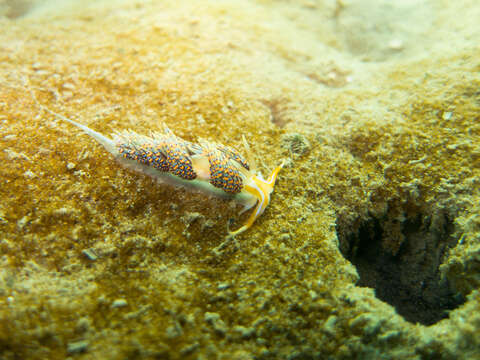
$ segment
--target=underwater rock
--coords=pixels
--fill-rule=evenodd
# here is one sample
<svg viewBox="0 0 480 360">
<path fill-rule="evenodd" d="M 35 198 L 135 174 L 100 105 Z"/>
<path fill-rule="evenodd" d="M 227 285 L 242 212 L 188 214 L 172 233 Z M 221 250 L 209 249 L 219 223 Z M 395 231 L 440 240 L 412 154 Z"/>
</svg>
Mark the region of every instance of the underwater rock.
<svg viewBox="0 0 480 360">
<path fill-rule="evenodd" d="M 51 359 L 71 357 L 161 359 L 410 359 L 419 358 L 472 359 L 480 357 L 480 261 L 480 149 L 478 48 L 480 8 L 470 1 L 435 3 L 372 1 L 219 1 L 134 2 L 116 0 L 100 2 L 0 1 L 0 318 L 0 358 Z M 124 168 L 92 140 L 45 111 L 44 106 L 101 133 L 130 129 L 143 134 L 158 131 L 165 125 L 190 144 L 204 140 L 228 145 L 248 153 L 264 175 L 285 160 L 266 212 L 244 233 L 226 239 L 227 230 L 247 219 L 236 202 L 166 185 Z"/>
</svg>

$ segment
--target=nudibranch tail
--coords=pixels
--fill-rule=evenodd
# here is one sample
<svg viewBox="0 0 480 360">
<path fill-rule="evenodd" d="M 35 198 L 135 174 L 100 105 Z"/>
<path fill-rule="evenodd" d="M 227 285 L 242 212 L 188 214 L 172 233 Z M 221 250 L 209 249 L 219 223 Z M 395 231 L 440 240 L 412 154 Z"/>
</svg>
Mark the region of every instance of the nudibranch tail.
<svg viewBox="0 0 480 360">
<path fill-rule="evenodd" d="M 244 191 L 248 193 L 257 199 L 256 207 L 251 214 L 245 224 L 235 231 L 229 231 L 229 236 L 235 236 L 249 229 L 260 215 L 264 212 L 270 201 L 270 195 L 272 192 L 279 172 L 284 165 L 283 161 L 282 164 L 276 167 L 272 172 L 268 179 L 264 180 L 261 176 L 252 175 L 248 182 L 245 185 Z"/>
<path fill-rule="evenodd" d="M 54 112 L 47 108 L 42 106 L 43 109 L 53 115 L 75 126 L 80 129 L 100 143 L 108 151 L 114 155 L 118 154 L 114 141 L 88 127 L 66 117 Z"/>
</svg>

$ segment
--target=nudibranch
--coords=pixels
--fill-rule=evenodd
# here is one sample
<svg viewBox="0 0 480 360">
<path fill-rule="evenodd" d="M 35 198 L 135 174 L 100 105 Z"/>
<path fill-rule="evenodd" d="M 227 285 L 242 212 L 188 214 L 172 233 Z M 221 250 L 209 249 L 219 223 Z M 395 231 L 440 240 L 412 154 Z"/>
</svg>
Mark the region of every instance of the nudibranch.
<svg viewBox="0 0 480 360">
<path fill-rule="evenodd" d="M 133 170 L 142 172 L 167 184 L 200 190 L 208 194 L 234 200 L 244 206 L 240 213 L 255 207 L 245 224 L 234 231 L 228 231 L 230 236 L 234 236 L 243 232 L 250 228 L 256 220 L 265 210 L 268 205 L 279 172 L 283 166 L 283 163 L 275 168 L 267 179 L 263 178 L 260 173 L 256 173 L 251 159 L 247 160 L 238 151 L 231 147 L 202 140 L 198 144 L 187 141 L 175 135 L 166 125 L 163 132 L 155 132 L 148 136 L 140 135 L 132 131 L 117 132 L 110 138 L 86 126 L 43 107 L 49 113 L 77 127 L 97 141 L 123 165 Z M 248 157 L 251 158 L 248 146 L 244 140 Z"/>
</svg>

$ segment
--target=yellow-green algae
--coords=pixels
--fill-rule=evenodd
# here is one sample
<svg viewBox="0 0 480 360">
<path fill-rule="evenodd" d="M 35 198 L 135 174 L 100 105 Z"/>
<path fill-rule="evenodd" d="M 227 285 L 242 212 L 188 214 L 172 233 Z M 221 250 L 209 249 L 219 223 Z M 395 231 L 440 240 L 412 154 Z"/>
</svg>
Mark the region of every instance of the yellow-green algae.
<svg viewBox="0 0 480 360">
<path fill-rule="evenodd" d="M 218 3 L 181 1 L 174 5 L 152 2 L 111 2 L 54 12 L 33 11 L 28 17 L 6 16 L 0 23 L 0 199 L 0 358 L 23 358 L 252 359 L 393 358 L 471 358 L 478 356 L 480 319 L 479 270 L 480 86 L 478 48 L 467 43 L 458 51 L 434 51 L 431 56 L 405 57 L 377 64 L 363 63 L 345 53 L 343 43 L 328 31 L 342 10 L 321 2 L 300 2 L 289 7 L 271 1 Z M 122 169 L 96 142 L 42 111 L 34 100 L 103 133 L 129 128 L 141 133 L 159 129 L 164 122 L 184 139 L 204 138 L 240 147 L 242 134 L 247 137 L 264 173 L 285 158 L 290 159 L 278 182 L 269 207 L 253 228 L 222 250 L 216 249 L 224 240 L 227 224 L 239 209 L 224 201 L 154 183 L 153 179 Z M 419 213 L 434 217 L 447 213 L 455 222 L 455 235 L 460 242 L 448 255 L 440 269 L 468 300 L 447 318 L 430 327 L 408 324 L 388 305 L 375 298 L 373 290 L 354 286 L 358 276 L 353 266 L 338 252 L 338 237 L 354 231 L 369 217 L 388 217 L 393 224 L 384 246 L 395 252 L 402 243 L 397 222 Z M 308 151 L 297 152 L 295 133 L 305 137 Z M 474 2 L 464 13 L 475 18 Z M 449 9 L 436 9 L 441 19 Z"/>
</svg>

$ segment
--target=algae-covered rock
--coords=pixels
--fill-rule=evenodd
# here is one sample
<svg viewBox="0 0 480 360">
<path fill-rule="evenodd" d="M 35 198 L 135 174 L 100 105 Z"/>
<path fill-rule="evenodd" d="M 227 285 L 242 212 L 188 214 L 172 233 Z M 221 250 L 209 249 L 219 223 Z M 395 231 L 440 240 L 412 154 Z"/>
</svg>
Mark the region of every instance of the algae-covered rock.
<svg viewBox="0 0 480 360">
<path fill-rule="evenodd" d="M 1 359 L 363 359 L 471 359 L 480 357 L 480 183 L 480 67 L 478 47 L 480 8 L 474 1 L 445 2 L 329 1 L 87 1 L 6 1 L 0 1 L 0 344 Z M 146 135 L 167 126 L 187 141 L 209 140 L 244 150 L 244 136 L 263 175 L 284 161 L 269 207 L 248 231 L 231 239 L 226 229 L 243 223 L 247 217 L 234 202 L 167 185 L 122 167 L 104 148 L 69 124 L 58 120 L 46 108 L 108 135 L 127 128 Z"/>
</svg>

